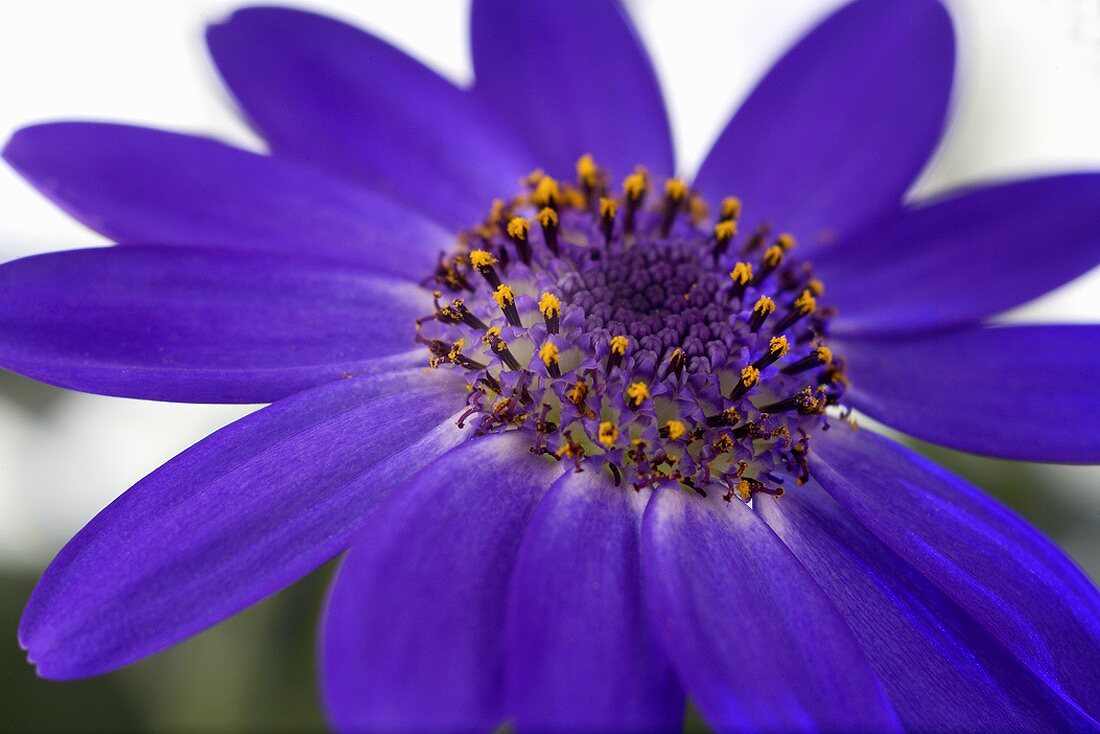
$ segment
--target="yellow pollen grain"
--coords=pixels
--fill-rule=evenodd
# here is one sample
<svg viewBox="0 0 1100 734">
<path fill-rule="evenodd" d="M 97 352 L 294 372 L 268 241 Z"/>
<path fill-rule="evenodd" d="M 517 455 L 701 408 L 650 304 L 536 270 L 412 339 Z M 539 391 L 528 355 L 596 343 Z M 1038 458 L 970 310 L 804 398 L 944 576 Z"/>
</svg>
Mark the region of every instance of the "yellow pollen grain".
<svg viewBox="0 0 1100 734">
<path fill-rule="evenodd" d="M 681 201 L 687 196 L 687 187 L 684 181 L 678 178 L 672 178 L 665 182 L 665 193 L 668 198 L 673 201 Z"/>
<path fill-rule="evenodd" d="M 498 261 L 488 252 L 477 248 L 469 253 L 470 262 L 475 268 L 480 269 L 494 265 Z"/>
<path fill-rule="evenodd" d="M 514 303 L 514 293 L 510 286 L 502 284 L 493 292 L 493 297 L 500 308 L 504 308 Z"/>
<path fill-rule="evenodd" d="M 735 221 L 731 220 L 723 220 L 715 225 L 714 230 L 714 234 L 717 239 L 722 242 L 726 242 L 732 239 L 737 233 L 737 225 Z"/>
<path fill-rule="evenodd" d="M 645 195 L 647 187 L 646 178 L 644 174 L 636 172 L 626 177 L 623 183 L 623 190 L 627 197 L 634 201 L 638 201 Z"/>
<path fill-rule="evenodd" d="M 617 203 L 614 199 L 607 197 L 601 197 L 599 200 L 599 208 L 600 216 L 604 219 L 614 219 L 617 212 Z"/>
<path fill-rule="evenodd" d="M 789 343 L 786 337 L 781 335 L 772 338 L 769 343 L 769 352 L 781 356 L 786 355 L 789 350 Z"/>
<path fill-rule="evenodd" d="M 559 349 L 553 342 L 546 342 L 539 350 L 539 357 L 547 367 L 558 362 L 559 354 Z"/>
<path fill-rule="evenodd" d="M 557 212 L 553 209 L 549 207 L 545 207 L 539 211 L 536 217 L 538 222 L 542 227 L 551 228 L 556 227 L 559 222 L 559 218 Z"/>
<path fill-rule="evenodd" d="M 610 345 L 612 353 L 621 356 L 625 354 L 629 341 L 625 336 L 614 336 L 611 340 Z"/>
<path fill-rule="evenodd" d="M 744 262 L 737 262 L 729 275 L 732 280 L 740 285 L 746 285 L 751 282 L 753 275 L 753 269 L 751 264 Z"/>
<path fill-rule="evenodd" d="M 775 301 L 766 295 L 762 295 L 755 304 L 753 308 L 754 313 L 759 313 L 763 315 L 768 315 L 774 312 L 776 308 Z"/>
<path fill-rule="evenodd" d="M 815 351 L 817 359 L 821 361 L 824 364 L 829 364 L 832 360 L 832 352 L 827 346 L 819 346 Z"/>
<path fill-rule="evenodd" d="M 530 229 L 530 221 L 525 218 L 517 216 L 512 218 L 508 223 L 507 228 L 507 234 L 514 239 L 522 240 L 526 240 Z"/>
<path fill-rule="evenodd" d="M 742 202 L 739 198 L 731 196 L 723 199 L 721 203 L 720 215 L 722 219 L 735 219 L 740 216 L 742 206 Z"/>
<path fill-rule="evenodd" d="M 816 300 L 811 292 L 807 288 L 794 303 L 795 308 L 802 314 L 813 314 L 816 310 Z"/>
<path fill-rule="evenodd" d="M 776 267 L 782 262 L 784 253 L 783 248 L 777 245 L 773 245 L 768 247 L 763 256 L 763 262 L 770 267 Z"/>
<path fill-rule="evenodd" d="M 560 314 L 561 302 L 554 294 L 548 292 L 542 294 L 538 303 L 538 308 L 544 317 L 549 318 Z"/>
<path fill-rule="evenodd" d="M 630 384 L 625 392 L 632 404 L 639 405 L 645 400 L 650 398 L 650 393 L 647 384 L 641 381 L 637 381 Z"/>
<path fill-rule="evenodd" d="M 598 182 L 598 168 L 591 154 L 586 153 L 580 157 L 576 163 L 576 170 L 578 178 L 582 183 L 591 186 L 595 186 Z"/>
<path fill-rule="evenodd" d="M 752 387 L 759 381 L 759 370 L 751 365 L 749 365 L 742 369 L 741 374 L 741 382 L 747 387 Z"/>
<path fill-rule="evenodd" d="M 684 436 L 686 432 L 686 426 L 682 421 L 676 420 L 670 420 L 666 425 L 668 432 L 669 438 L 673 440 L 677 440 Z"/>
<path fill-rule="evenodd" d="M 777 245 L 785 250 L 790 250 L 795 246 L 796 242 L 795 238 L 790 233 L 783 233 L 777 238 L 776 243 Z"/>
<path fill-rule="evenodd" d="M 613 447 L 618 437 L 619 431 L 618 427 L 612 421 L 604 421 L 599 424 L 598 431 L 598 439 L 600 443 L 608 447 Z"/>
<path fill-rule="evenodd" d="M 538 182 L 532 194 L 532 200 L 537 206 L 544 207 L 553 204 L 560 200 L 560 189 L 557 181 L 553 178 L 549 176 L 543 176 Z"/>
</svg>

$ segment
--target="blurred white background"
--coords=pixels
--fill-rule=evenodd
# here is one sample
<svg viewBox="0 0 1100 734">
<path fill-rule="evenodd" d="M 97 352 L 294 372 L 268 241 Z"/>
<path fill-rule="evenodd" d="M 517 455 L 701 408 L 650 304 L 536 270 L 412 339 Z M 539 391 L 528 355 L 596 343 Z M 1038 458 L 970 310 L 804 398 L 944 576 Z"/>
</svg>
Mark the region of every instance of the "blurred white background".
<svg viewBox="0 0 1100 734">
<path fill-rule="evenodd" d="M 29 122 L 63 118 L 118 120 L 210 134 L 254 148 L 259 143 L 235 116 L 208 63 L 201 40 L 202 27 L 240 3 L 207 0 L 6 0 L 0 3 L 0 137 Z M 1100 0 L 949 0 L 960 36 L 961 55 L 954 117 L 943 148 L 916 188 L 920 195 L 968 182 L 1056 170 L 1100 168 Z M 249 408 L 169 405 L 63 393 L 9 377 L 0 382 L 0 564 L 38 570 L 70 535 L 119 492 L 195 440 L 246 412 Z M 772 59 L 838 0 L 635 0 L 629 4 L 654 57 L 670 104 L 682 172 L 693 171 L 733 108 Z M 460 82 L 471 78 L 466 31 L 467 2 L 442 0 L 366 1 L 304 0 L 294 3 L 356 21 Z M 102 238 L 64 217 L 6 168 L 0 169 L 0 259 L 103 242 Z M 1100 477 L 1095 470 L 1055 467 L 1035 471 L 1036 492 L 1051 492 L 1058 502 L 1079 508 L 1083 521 L 1060 535 L 1058 540 L 1096 574 L 1100 550 L 1087 534 L 1100 527 Z M 1100 321 L 1100 272 L 1021 310 L 1018 319 Z"/>
</svg>

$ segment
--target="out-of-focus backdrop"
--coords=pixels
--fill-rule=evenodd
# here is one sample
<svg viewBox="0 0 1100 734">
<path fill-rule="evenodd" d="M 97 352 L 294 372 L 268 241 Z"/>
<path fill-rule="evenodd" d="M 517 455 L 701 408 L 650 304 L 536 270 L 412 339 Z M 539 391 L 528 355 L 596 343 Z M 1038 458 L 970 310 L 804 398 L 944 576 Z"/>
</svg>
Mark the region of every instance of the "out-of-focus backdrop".
<svg viewBox="0 0 1100 734">
<path fill-rule="evenodd" d="M 21 608 L 44 566 L 69 537 L 124 489 L 194 441 L 249 411 L 248 407 L 174 405 L 72 394 L 0 372 L 0 730 L 103 731 L 154 729 L 165 731 L 303 731 L 323 727 L 314 694 L 314 622 L 331 568 L 324 568 L 296 586 L 158 657 L 96 680 L 68 683 L 39 681 L 14 640 Z M 0 4 L 0 138 L 27 122 L 65 118 L 125 121 L 209 134 L 252 148 L 261 144 L 235 115 L 204 54 L 201 29 L 239 4 L 222 0 L 7 0 Z M 915 189 L 920 196 L 974 181 L 1065 169 L 1100 169 L 1100 0 L 949 0 L 960 38 L 960 64 L 954 114 L 945 144 Z M 768 64 L 810 24 L 841 2 L 834 0 L 627 0 L 657 66 L 668 99 L 683 173 L 693 171 L 733 108 Z M 1100 575 L 1100 470 L 995 461 L 918 446 L 1022 512 L 1073 556 L 1095 580 Z M 359 23 L 460 82 L 471 79 L 466 26 L 468 0 L 300 0 L 297 4 Z M 0 170 L 0 259 L 105 242 L 102 238 L 61 215 L 5 167 Z M 1018 321 L 1100 321 L 1100 270 L 1012 315 Z"/>
</svg>

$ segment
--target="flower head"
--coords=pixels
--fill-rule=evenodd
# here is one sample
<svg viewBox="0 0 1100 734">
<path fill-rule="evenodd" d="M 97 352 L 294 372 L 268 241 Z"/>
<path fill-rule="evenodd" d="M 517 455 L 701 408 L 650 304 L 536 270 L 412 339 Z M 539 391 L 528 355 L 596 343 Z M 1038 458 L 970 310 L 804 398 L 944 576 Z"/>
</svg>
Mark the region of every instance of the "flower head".
<svg viewBox="0 0 1100 734">
<path fill-rule="evenodd" d="M 62 679 L 103 673 L 158 651 L 234 613 L 350 548 L 325 610 L 322 687 L 331 721 L 340 729 L 489 729 L 513 718 L 520 729 L 669 729 L 680 725 L 686 695 L 716 729 L 936 730 L 1087 729 L 1099 721 L 1100 594 L 1049 541 L 979 491 L 899 445 L 850 423 L 853 408 L 918 437 L 966 450 L 1030 460 L 1096 462 L 1100 338 L 1095 326 L 988 327 L 987 320 L 1095 265 L 1100 247 L 1095 173 L 994 185 L 914 205 L 902 198 L 936 143 L 945 118 L 955 55 L 950 19 L 936 0 L 857 0 L 838 11 L 781 58 L 733 118 L 694 178 L 678 177 L 657 78 L 618 3 L 474 0 L 472 26 L 476 87 L 461 90 L 375 38 L 335 21 L 283 8 L 242 9 L 207 35 L 218 70 L 273 154 L 252 154 L 214 141 L 124 126 L 75 123 L 31 127 L 13 136 L 4 158 L 61 206 L 123 245 L 38 256 L 0 266 L 0 365 L 70 389 L 166 400 L 273 403 L 182 453 L 104 510 L 57 556 L 30 600 L 18 634 L 41 675 Z"/>
</svg>

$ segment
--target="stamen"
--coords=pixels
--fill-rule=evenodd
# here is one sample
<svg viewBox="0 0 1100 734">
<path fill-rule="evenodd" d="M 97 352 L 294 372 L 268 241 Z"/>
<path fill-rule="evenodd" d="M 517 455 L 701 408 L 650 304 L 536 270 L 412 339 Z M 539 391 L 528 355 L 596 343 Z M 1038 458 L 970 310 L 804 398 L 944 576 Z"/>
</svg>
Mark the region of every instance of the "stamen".
<svg viewBox="0 0 1100 734">
<path fill-rule="evenodd" d="M 807 355 L 795 362 L 781 369 L 782 374 L 793 375 L 824 365 L 829 364 L 832 360 L 832 353 L 827 346 L 819 346 Z"/>
<path fill-rule="evenodd" d="M 469 253 L 470 264 L 479 272 L 494 289 L 498 288 L 501 284 L 501 281 L 493 266 L 498 262 L 488 251 L 477 249 Z"/>
<path fill-rule="evenodd" d="M 531 198 L 533 203 L 540 208 L 549 208 L 553 210 L 557 209 L 560 201 L 560 189 L 556 180 L 549 176 L 543 176 L 538 182 L 532 194 Z"/>
<path fill-rule="evenodd" d="M 646 195 L 648 187 L 647 177 L 643 169 L 626 177 L 623 186 L 626 204 L 623 227 L 624 234 L 634 234 L 636 213 Z"/>
<path fill-rule="evenodd" d="M 522 217 L 517 216 L 511 219 L 507 226 L 507 233 L 515 245 L 520 258 L 526 265 L 530 266 L 531 262 L 531 250 L 528 238 L 530 227 L 530 221 Z"/>
<path fill-rule="evenodd" d="M 610 353 L 607 362 L 606 370 L 609 374 L 614 367 L 620 366 L 630 341 L 625 337 L 620 335 L 612 337 L 610 341 Z"/>
<path fill-rule="evenodd" d="M 774 300 L 763 294 L 757 301 L 753 308 L 752 315 L 749 323 L 751 333 L 757 333 L 766 320 L 767 316 L 774 312 L 776 308 Z"/>
<path fill-rule="evenodd" d="M 738 400 L 742 397 L 753 387 L 759 382 L 760 372 L 759 368 L 750 365 L 743 368 L 740 375 L 740 379 L 731 392 L 729 396 L 731 400 Z"/>
<path fill-rule="evenodd" d="M 785 336 L 772 337 L 769 343 L 768 351 L 762 356 L 754 362 L 752 366 L 758 370 L 762 370 L 787 354 L 789 350 L 789 342 Z"/>
<path fill-rule="evenodd" d="M 737 262 L 734 267 L 729 276 L 733 282 L 732 295 L 737 298 L 741 298 L 744 294 L 746 287 L 753 281 L 753 269 L 752 265 L 746 262 Z"/>
<path fill-rule="evenodd" d="M 598 431 L 598 441 L 609 448 L 614 446 L 619 434 L 619 429 L 615 424 L 609 421 L 604 421 L 599 424 Z"/>
<path fill-rule="evenodd" d="M 716 262 L 724 255 L 737 231 L 737 226 L 736 221 L 728 218 L 717 223 L 714 228 L 715 245 L 713 251 L 713 257 Z"/>
<path fill-rule="evenodd" d="M 799 297 L 794 303 L 791 311 L 776 325 L 775 329 L 778 333 L 784 331 L 802 318 L 815 312 L 816 310 L 816 300 L 808 288 Z"/>
<path fill-rule="evenodd" d="M 674 179 L 667 180 L 665 187 L 665 212 L 660 231 L 662 237 L 667 237 L 676 214 L 687 195 L 687 188 L 685 183 L 680 179 Z"/>
<path fill-rule="evenodd" d="M 542 230 L 545 242 L 548 248 L 556 257 L 560 255 L 558 241 L 559 214 L 552 208 L 546 207 L 540 210 L 536 218 L 540 225 Z"/>
<path fill-rule="evenodd" d="M 773 414 L 791 411 L 796 411 L 802 415 L 818 415 L 824 411 L 825 404 L 821 399 L 815 396 L 811 388 L 806 387 L 794 395 L 786 399 L 763 406 L 759 406 L 759 410 L 764 413 Z"/>
<path fill-rule="evenodd" d="M 741 211 L 742 203 L 739 198 L 730 196 L 722 200 L 720 211 L 720 221 L 735 220 L 739 218 Z"/>
<path fill-rule="evenodd" d="M 561 302 L 559 298 L 551 293 L 547 292 L 542 294 L 539 301 L 538 306 L 540 312 L 543 316 L 546 324 L 548 333 L 553 334 L 557 334 L 559 329 L 559 321 L 561 309 Z"/>
<path fill-rule="evenodd" d="M 617 203 L 613 198 L 603 197 L 599 201 L 599 209 L 601 224 L 601 230 L 604 237 L 605 245 L 610 245 L 617 209 Z"/>
<path fill-rule="evenodd" d="M 772 245 L 764 253 L 760 267 L 756 274 L 754 285 L 759 287 L 770 274 L 782 263 L 784 256 L 784 249 L 778 245 Z"/>
<path fill-rule="evenodd" d="M 630 384 L 626 389 L 627 402 L 630 407 L 636 409 L 651 397 L 648 386 L 644 381 L 637 381 Z"/>
<path fill-rule="evenodd" d="M 514 292 L 508 285 L 500 284 L 493 293 L 493 298 L 504 314 L 510 325 L 518 327 L 522 325 L 515 304 Z"/>
<path fill-rule="evenodd" d="M 539 357 L 543 362 L 551 376 L 556 378 L 561 376 L 559 365 L 559 348 L 553 343 L 548 341 L 542 345 L 539 351 Z"/>
</svg>

